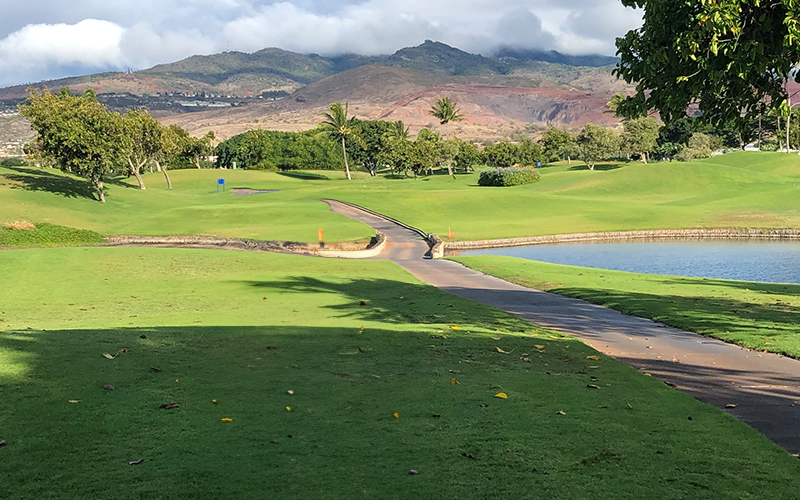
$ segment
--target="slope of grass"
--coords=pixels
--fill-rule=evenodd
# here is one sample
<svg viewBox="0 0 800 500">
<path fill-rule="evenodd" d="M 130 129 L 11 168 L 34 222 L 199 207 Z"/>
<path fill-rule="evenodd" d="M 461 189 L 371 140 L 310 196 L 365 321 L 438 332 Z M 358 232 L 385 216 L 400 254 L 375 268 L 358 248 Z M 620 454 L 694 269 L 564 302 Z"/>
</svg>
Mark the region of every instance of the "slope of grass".
<svg viewBox="0 0 800 500">
<path fill-rule="evenodd" d="M 329 179 L 307 179 L 256 171 L 172 171 L 175 190 L 167 191 L 160 173 L 145 175 L 149 190 L 143 193 L 126 181 L 113 182 L 106 207 L 88 198 L 85 182 L 51 170 L 42 171 L 34 168 L 0 169 L 0 213 L 3 217 L 58 224 L 112 234 L 205 234 L 314 242 L 319 228 L 325 228 L 328 241 L 346 241 L 369 237 L 370 229 L 329 211 L 319 199 L 327 197 L 359 204 L 430 232 L 446 235 L 450 227 L 458 241 L 580 232 L 699 227 L 800 227 L 800 206 L 796 203 L 800 182 L 800 157 L 777 153 L 736 153 L 693 163 L 673 163 L 604 165 L 602 170 L 590 171 L 578 164 L 542 168 L 542 180 L 538 184 L 508 188 L 477 187 L 477 174 L 459 176 L 457 180 L 441 175 L 415 180 L 380 176 L 373 179 L 362 173 L 352 182 L 345 181 L 341 172 L 325 172 Z M 277 189 L 281 192 L 243 197 L 215 192 L 217 177 L 226 177 L 229 188 Z"/>
<path fill-rule="evenodd" d="M 85 180 L 66 175 L 56 170 L 21 167 L 12 169 L 0 169 L 0 221 L 22 219 L 34 222 L 47 222 L 110 234 L 159 235 L 201 235 L 309 242 L 316 241 L 318 228 L 324 228 L 328 241 L 350 241 L 369 238 L 373 233 L 370 228 L 330 211 L 328 205 L 319 201 L 327 187 L 324 181 L 307 181 L 269 173 L 249 171 L 189 170 L 170 172 L 175 189 L 168 191 L 163 175 L 154 172 L 145 176 L 148 191 L 142 191 L 125 179 L 109 182 L 109 201 L 105 206 L 92 199 Z M 267 189 L 280 191 L 275 193 L 240 196 L 233 195 L 233 188 Z M 226 178 L 227 192 L 216 192 L 218 178 Z"/>
<path fill-rule="evenodd" d="M 452 258 L 469 267 L 518 284 L 588 301 L 618 310 L 626 314 L 652 319 L 679 328 L 758 350 L 763 350 L 800 358 L 800 312 L 797 307 L 800 302 L 800 285 L 764 283 L 642 274 L 560 265 L 499 256 L 471 256 Z"/>
<path fill-rule="evenodd" d="M 0 498 L 163 498 L 496 498 L 721 499 L 794 498 L 800 482 L 800 463 L 751 428 L 610 358 L 586 359 L 597 353 L 578 341 L 538 329 L 502 312 L 458 298 L 421 283 L 390 263 L 335 261 L 278 255 L 183 250 L 118 248 L 7 251 L 0 262 L 0 287 L 16 293 L 4 295 L 0 307 L 0 440 Z M 175 402 L 178 409 L 160 410 L 159 405 Z"/>
</svg>

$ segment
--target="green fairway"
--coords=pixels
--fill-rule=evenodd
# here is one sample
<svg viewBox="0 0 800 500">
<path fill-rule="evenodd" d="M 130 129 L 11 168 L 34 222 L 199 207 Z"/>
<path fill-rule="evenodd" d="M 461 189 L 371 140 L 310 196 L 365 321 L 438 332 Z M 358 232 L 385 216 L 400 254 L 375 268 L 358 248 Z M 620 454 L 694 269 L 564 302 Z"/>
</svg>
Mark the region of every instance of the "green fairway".
<svg viewBox="0 0 800 500">
<path fill-rule="evenodd" d="M 679 328 L 758 350 L 764 350 L 800 358 L 800 313 L 797 307 L 800 300 L 800 285 L 763 283 L 643 274 L 559 265 L 501 256 L 471 256 L 452 258 L 466 266 L 521 285 L 581 299 L 615 309 L 626 314 L 655 320 Z"/>
<path fill-rule="evenodd" d="M 505 313 L 455 297 L 421 283 L 391 263 L 337 261 L 281 255 L 194 250 L 85 248 L 2 252 L 0 287 L 14 292 L 0 298 L 0 441 L 0 497 L 9 499 L 360 498 L 744 499 L 795 498 L 800 482 L 800 462 L 744 424 L 614 360 L 601 355 L 576 340 L 540 330 Z M 159 410 L 160 404 L 179 403 L 178 409 Z"/>
<path fill-rule="evenodd" d="M 172 235 L 212 235 L 315 242 L 318 228 L 325 228 L 327 241 L 348 241 L 370 238 L 370 229 L 329 211 L 328 206 L 318 200 L 326 197 L 359 204 L 430 232 L 446 236 L 450 227 L 457 241 L 600 231 L 727 227 L 800 228 L 800 159 L 797 155 L 741 152 L 691 163 L 620 164 L 603 166 L 604 170 L 589 171 L 578 164 L 562 164 L 542 169 L 541 183 L 511 188 L 477 187 L 477 174 L 461 175 L 456 181 L 445 175 L 407 179 L 358 174 L 358 179 L 348 183 L 341 172 L 325 172 L 331 179 L 306 179 L 259 171 L 188 170 L 171 172 L 175 189 L 167 192 L 161 173 L 146 174 L 148 190 L 143 193 L 127 182 L 111 183 L 108 204 L 104 206 L 85 197 L 85 182 L 67 177 L 56 171 L 22 167 L 14 170 L 0 169 L 0 222 L 22 219 L 93 230 L 105 234 Z M 241 197 L 215 191 L 217 177 L 226 177 L 229 188 L 277 189 L 282 192 Z"/>
<path fill-rule="evenodd" d="M 175 189 L 168 191 L 162 173 L 146 174 L 147 191 L 141 191 L 126 179 L 109 183 L 109 202 L 103 205 L 89 197 L 85 181 L 65 175 L 56 170 L 21 167 L 13 169 L 0 168 L 0 223 L 15 220 L 27 220 L 34 223 L 48 222 L 65 226 L 96 231 L 108 235 L 204 235 L 304 242 L 317 242 L 317 229 L 324 228 L 327 242 L 367 240 L 374 234 L 370 228 L 330 211 L 328 205 L 319 201 L 332 182 L 323 180 L 303 180 L 276 174 L 253 171 L 186 170 L 170 172 Z M 275 193 L 235 196 L 232 191 L 236 188 L 280 191 Z M 217 192 L 217 178 L 226 178 L 227 192 Z"/>
</svg>

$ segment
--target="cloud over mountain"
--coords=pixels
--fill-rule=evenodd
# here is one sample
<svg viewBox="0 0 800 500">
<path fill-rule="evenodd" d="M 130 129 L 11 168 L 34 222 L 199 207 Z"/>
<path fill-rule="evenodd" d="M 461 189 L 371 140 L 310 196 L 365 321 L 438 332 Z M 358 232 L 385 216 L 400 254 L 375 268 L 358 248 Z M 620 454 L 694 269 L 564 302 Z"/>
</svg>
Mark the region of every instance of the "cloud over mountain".
<svg viewBox="0 0 800 500">
<path fill-rule="evenodd" d="M 640 13 L 622 7 L 618 0 L 436 0 L 347 0 L 337 1 L 305 0 L 280 1 L 258 0 L 147 0 L 116 2 L 93 0 L 19 2 L 11 0 L 0 0 L 4 14 L 0 22 L 0 86 L 102 70 L 139 69 L 197 54 L 206 54 L 226 50 L 252 51 L 271 46 L 299 52 L 329 55 L 348 53 L 371 55 L 392 53 L 401 47 L 415 45 L 426 39 L 434 39 L 474 52 L 488 54 L 500 46 L 534 49 L 555 49 L 568 54 L 614 53 L 614 38 L 641 23 Z"/>
</svg>

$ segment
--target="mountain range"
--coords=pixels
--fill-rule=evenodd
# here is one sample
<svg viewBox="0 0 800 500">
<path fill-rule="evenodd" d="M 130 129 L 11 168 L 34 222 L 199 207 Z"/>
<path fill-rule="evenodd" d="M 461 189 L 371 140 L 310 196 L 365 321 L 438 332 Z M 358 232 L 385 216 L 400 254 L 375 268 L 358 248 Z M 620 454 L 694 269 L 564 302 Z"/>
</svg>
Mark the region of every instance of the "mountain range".
<svg viewBox="0 0 800 500">
<path fill-rule="evenodd" d="M 213 129 L 221 138 L 257 127 L 292 130 L 306 128 L 318 123 L 320 112 L 333 102 L 347 101 L 361 118 L 402 119 L 415 128 L 434 125 L 426 112 L 440 95 L 448 95 L 457 101 L 468 119 L 461 127 L 466 136 L 503 136 L 532 123 L 577 126 L 589 121 L 609 122 L 614 120 L 602 113 L 611 94 L 630 89 L 610 74 L 616 59 L 604 56 L 571 56 L 552 51 L 535 51 L 504 48 L 491 57 L 469 53 L 442 43 L 428 40 L 421 45 L 402 49 L 391 55 L 379 56 L 346 55 L 327 57 L 269 48 L 254 53 L 230 52 L 194 57 L 140 71 L 104 73 L 39 83 L 32 87 L 57 89 L 66 86 L 77 92 L 92 88 L 113 108 L 147 106 L 163 121 L 180 124 L 195 133 Z M 0 89 L 0 100 L 8 105 L 25 98 L 27 85 Z M 199 100 L 188 103 L 186 97 Z"/>
</svg>

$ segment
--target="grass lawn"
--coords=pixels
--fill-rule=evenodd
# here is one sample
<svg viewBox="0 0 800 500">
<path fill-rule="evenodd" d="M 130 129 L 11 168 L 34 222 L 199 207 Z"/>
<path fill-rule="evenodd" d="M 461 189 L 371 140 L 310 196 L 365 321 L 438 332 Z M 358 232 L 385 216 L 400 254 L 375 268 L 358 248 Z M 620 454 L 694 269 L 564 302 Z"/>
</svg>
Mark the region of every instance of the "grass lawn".
<svg viewBox="0 0 800 500">
<path fill-rule="evenodd" d="M 500 311 L 460 299 L 419 282 L 391 263 L 338 261 L 267 254 L 190 250 L 113 248 L 4 251 L 0 260 L 0 287 L 7 291 L 0 300 L 0 439 L 9 443 L 0 448 L 0 498 L 12 499 L 331 498 L 764 499 L 795 498 L 800 484 L 800 463 L 747 425 L 600 354 L 578 341 L 536 328 Z M 159 410 L 160 404 L 179 403 L 178 409 Z"/>
<path fill-rule="evenodd" d="M 501 256 L 470 256 L 452 258 L 469 267 L 514 283 L 588 301 L 618 310 L 626 314 L 655 320 L 679 328 L 758 350 L 766 350 L 800 359 L 800 285 L 763 283 L 643 274 L 559 265 Z"/>
<path fill-rule="evenodd" d="M 330 211 L 329 206 L 319 201 L 332 183 L 324 180 L 306 180 L 270 173 L 254 171 L 186 170 L 170 172 L 175 189 L 168 191 L 162 173 L 145 174 L 148 191 L 140 191 L 135 181 L 119 180 L 109 183 L 108 203 L 103 205 L 89 197 L 85 180 L 65 175 L 58 170 L 19 167 L 12 169 L 0 168 L 0 224 L 16 220 L 26 220 L 34 223 L 47 222 L 64 226 L 96 231 L 108 235 L 199 235 L 307 242 L 317 242 L 317 229 L 324 228 L 326 240 L 333 242 L 367 240 L 375 233 L 371 228 Z M 277 190 L 281 192 L 246 196 L 234 196 L 231 191 L 235 188 Z M 228 191 L 216 193 L 216 180 L 221 177 L 226 178 Z"/>
<path fill-rule="evenodd" d="M 800 185 L 800 159 L 797 155 L 740 152 L 697 162 L 607 165 L 593 173 L 580 164 L 562 164 L 542 169 L 541 183 L 511 188 L 477 187 L 478 174 L 462 175 L 456 181 L 445 175 L 417 179 L 371 178 L 360 172 L 357 180 L 348 183 L 341 172 L 326 172 L 330 179 L 306 179 L 265 172 L 250 171 L 188 170 L 171 172 L 175 189 L 168 193 L 161 173 L 145 175 L 149 191 L 141 192 L 128 181 L 113 182 L 106 207 L 86 197 L 84 181 L 33 168 L 0 169 L 0 221 L 25 219 L 35 223 L 46 222 L 111 234 L 174 235 L 203 234 L 315 242 L 318 228 L 324 228 L 329 242 L 369 238 L 370 229 L 331 212 L 319 199 L 327 197 L 359 204 L 432 233 L 457 232 L 456 241 L 581 232 L 700 227 L 777 227 L 800 228 L 800 207 L 796 202 Z M 277 189 L 282 192 L 241 197 L 215 192 L 215 181 L 220 176 L 227 178 L 229 188 Z"/>
</svg>

